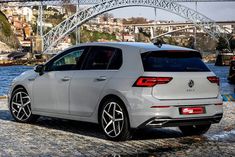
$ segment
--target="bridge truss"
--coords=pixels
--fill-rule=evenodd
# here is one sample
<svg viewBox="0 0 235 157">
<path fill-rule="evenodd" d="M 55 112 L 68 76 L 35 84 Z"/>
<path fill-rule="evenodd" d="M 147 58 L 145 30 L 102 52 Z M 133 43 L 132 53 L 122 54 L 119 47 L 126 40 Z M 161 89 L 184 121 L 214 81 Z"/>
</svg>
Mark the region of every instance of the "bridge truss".
<svg viewBox="0 0 235 157">
<path fill-rule="evenodd" d="M 177 3 L 170 0 L 109 0 L 95 5 L 80 11 L 76 13 L 59 24 L 46 34 L 43 37 L 43 45 L 44 53 L 48 53 L 51 48 L 56 45 L 58 41 L 65 37 L 68 33 L 72 32 L 76 27 L 80 27 L 84 23 L 98 15 L 116 9 L 125 7 L 138 6 L 142 6 L 162 9 L 178 15 L 192 22 L 196 26 L 202 29 L 209 34 L 215 39 L 217 39 L 220 37 L 225 37 L 224 33 L 220 33 L 223 29 L 219 26 L 211 19 L 201 14 L 194 10 Z"/>
<path fill-rule="evenodd" d="M 220 37 L 224 37 L 227 41 L 229 43 L 226 35 L 225 34 L 226 31 L 209 18 L 192 9 L 177 3 L 180 2 L 235 2 L 235 0 L 26 0 L 28 1 L 22 0 L 1 0 L 0 3 L 8 3 L 8 6 L 34 6 L 55 5 L 87 5 L 94 5 L 90 7 L 77 12 L 73 15 L 62 22 L 42 37 L 44 53 L 48 53 L 53 46 L 54 46 L 62 39 L 68 34 L 92 18 L 103 13 L 116 9 L 125 7 L 140 6 L 156 8 L 162 9 L 180 16 L 190 21 L 197 27 L 201 28 L 215 39 L 217 39 Z"/>
<path fill-rule="evenodd" d="M 4 3 L 15 2 L 8 5 L 12 7 L 19 6 L 32 6 L 49 5 L 57 6 L 66 5 L 92 5 L 102 3 L 109 0 L 2 0 L 0 3 Z M 235 2 L 235 0 L 171 0 L 169 1 L 178 2 Z M 19 3 L 14 3 L 17 2 Z"/>
<path fill-rule="evenodd" d="M 178 29 L 164 33 L 158 35 L 154 37 L 151 38 L 154 39 L 155 39 L 169 34 L 181 31 L 189 29 L 195 29 L 195 26 L 186 26 L 186 27 Z"/>
</svg>

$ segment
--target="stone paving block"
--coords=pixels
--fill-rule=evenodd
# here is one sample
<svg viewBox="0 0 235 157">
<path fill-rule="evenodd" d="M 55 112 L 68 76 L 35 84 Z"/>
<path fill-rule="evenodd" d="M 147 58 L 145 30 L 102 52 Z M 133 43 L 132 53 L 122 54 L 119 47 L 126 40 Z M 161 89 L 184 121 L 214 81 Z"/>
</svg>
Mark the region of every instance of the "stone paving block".
<svg viewBox="0 0 235 157">
<path fill-rule="evenodd" d="M 224 102 L 224 116 L 221 122 L 212 126 L 208 133 L 202 136 L 183 137 L 179 130 L 176 128 L 154 129 L 145 129 L 135 132 L 132 140 L 121 142 L 115 142 L 106 140 L 98 126 L 95 124 L 65 120 L 54 118 L 41 117 L 36 123 L 30 124 L 26 124 L 14 122 L 8 110 L 6 101 L 4 98 L 0 103 L 0 156 L 80 156 L 143 156 L 149 156 L 153 157 L 158 156 L 178 156 L 182 157 L 189 156 L 214 156 L 235 156 L 235 137 L 233 133 L 235 129 L 235 118 L 234 114 L 235 110 L 235 102 Z M 223 135 L 229 136 L 224 139 Z"/>
</svg>

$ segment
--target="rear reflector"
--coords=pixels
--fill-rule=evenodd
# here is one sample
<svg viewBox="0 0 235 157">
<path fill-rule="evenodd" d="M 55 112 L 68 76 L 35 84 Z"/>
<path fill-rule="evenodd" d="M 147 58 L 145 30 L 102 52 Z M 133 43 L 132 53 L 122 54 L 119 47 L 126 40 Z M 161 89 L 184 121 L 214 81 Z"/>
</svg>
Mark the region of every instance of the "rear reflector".
<svg viewBox="0 0 235 157">
<path fill-rule="evenodd" d="M 212 83 L 216 83 L 218 86 L 220 83 L 220 79 L 218 77 L 214 76 L 210 76 L 206 78 Z"/>
<path fill-rule="evenodd" d="M 205 108 L 203 107 L 186 107 L 184 108 L 180 108 L 180 114 L 186 115 L 195 114 L 204 114 L 205 112 Z"/>
<path fill-rule="evenodd" d="M 166 84 L 170 82 L 173 78 L 171 77 L 148 77 L 143 76 L 139 77 L 136 81 L 133 86 L 136 87 L 152 87 L 158 84 Z"/>
<path fill-rule="evenodd" d="M 151 108 L 169 108 L 171 106 L 151 106 Z"/>
</svg>

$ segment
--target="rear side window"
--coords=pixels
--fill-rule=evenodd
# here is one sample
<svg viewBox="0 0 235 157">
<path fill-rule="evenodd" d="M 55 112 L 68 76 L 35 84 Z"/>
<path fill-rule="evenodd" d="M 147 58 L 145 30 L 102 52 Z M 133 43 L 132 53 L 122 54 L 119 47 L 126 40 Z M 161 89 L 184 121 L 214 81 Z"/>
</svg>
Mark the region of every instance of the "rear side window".
<svg viewBox="0 0 235 157">
<path fill-rule="evenodd" d="M 110 47 L 98 46 L 92 46 L 89 52 L 89 54 L 87 60 L 85 64 L 84 70 L 106 70 L 108 69 L 113 70 L 117 70 L 121 67 L 122 63 L 122 51 L 119 49 Z"/>
<path fill-rule="evenodd" d="M 193 51 L 154 51 L 150 52 L 142 53 L 141 56 L 144 68 L 145 71 L 152 72 L 158 71 L 159 72 L 207 72 L 211 71 L 208 68 L 201 59 L 201 56 L 199 52 Z"/>
</svg>

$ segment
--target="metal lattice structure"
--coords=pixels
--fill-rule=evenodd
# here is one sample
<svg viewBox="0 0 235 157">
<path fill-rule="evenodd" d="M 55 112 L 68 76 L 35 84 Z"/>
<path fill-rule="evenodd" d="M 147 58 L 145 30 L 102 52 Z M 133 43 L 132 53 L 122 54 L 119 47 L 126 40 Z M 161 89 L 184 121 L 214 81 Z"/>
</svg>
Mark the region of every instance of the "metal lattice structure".
<svg viewBox="0 0 235 157">
<path fill-rule="evenodd" d="M 155 39 L 166 35 L 169 34 L 176 32 L 182 31 L 183 30 L 192 29 L 196 28 L 193 26 L 187 26 L 184 28 L 182 28 L 171 31 L 164 33 L 158 35 L 152 38 L 153 39 Z"/>
<path fill-rule="evenodd" d="M 0 3 L 4 3 L 15 2 L 7 5 L 11 7 L 20 6 L 38 6 L 43 5 L 45 6 L 50 5 L 54 6 L 71 5 L 91 5 L 98 4 L 109 0 L 65 0 L 67 1 L 59 0 L 26 0 L 28 1 L 22 0 L 2 0 L 4 1 L 0 1 Z M 171 0 L 169 1 L 178 2 L 235 2 L 235 0 Z M 18 3 L 15 3 L 16 2 Z"/>
<path fill-rule="evenodd" d="M 126 7 L 137 6 L 141 6 L 157 8 L 165 10 L 178 15 L 190 21 L 202 29 L 209 34 L 215 39 L 217 39 L 225 33 L 220 33 L 223 29 L 219 26 L 211 19 L 194 10 L 177 3 L 170 0 L 110 0 L 93 6 L 78 12 L 73 15 L 62 22 L 47 33 L 43 37 L 43 47 L 44 53 L 48 53 L 48 52 L 53 46 L 57 44 L 58 41 L 65 37 L 68 33 L 72 32 L 75 28 L 80 26 L 92 18 L 105 12 L 120 8 Z"/>
</svg>

